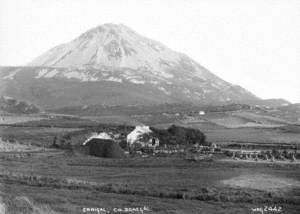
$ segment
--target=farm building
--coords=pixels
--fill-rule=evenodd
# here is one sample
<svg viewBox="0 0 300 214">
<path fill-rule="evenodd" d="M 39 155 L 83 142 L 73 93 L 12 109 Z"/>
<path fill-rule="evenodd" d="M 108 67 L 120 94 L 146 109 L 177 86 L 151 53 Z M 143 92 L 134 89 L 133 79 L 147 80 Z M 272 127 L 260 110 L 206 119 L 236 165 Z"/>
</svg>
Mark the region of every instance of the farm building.
<svg viewBox="0 0 300 214">
<path fill-rule="evenodd" d="M 90 141 L 92 139 L 102 139 L 111 140 L 113 139 L 109 134 L 105 132 L 102 132 L 98 134 L 96 133 L 92 133 L 92 135 L 81 145 L 86 145 L 86 143 Z"/>
<path fill-rule="evenodd" d="M 99 135 L 96 135 L 89 138 L 81 145 L 85 147 L 85 151 L 90 155 L 107 158 L 124 158 L 125 156 L 124 152 L 122 149 L 108 134 L 104 133 L 100 133 Z"/>
<path fill-rule="evenodd" d="M 132 147 L 133 146 L 138 145 L 141 147 L 150 147 L 154 148 L 158 146 L 159 146 L 159 140 L 158 138 L 154 136 L 154 134 L 150 128 L 148 127 L 150 126 L 136 126 L 136 128 L 131 132 L 127 135 L 127 141 L 128 147 Z"/>
<path fill-rule="evenodd" d="M 199 115 L 205 115 L 205 111 L 199 111 Z"/>
</svg>

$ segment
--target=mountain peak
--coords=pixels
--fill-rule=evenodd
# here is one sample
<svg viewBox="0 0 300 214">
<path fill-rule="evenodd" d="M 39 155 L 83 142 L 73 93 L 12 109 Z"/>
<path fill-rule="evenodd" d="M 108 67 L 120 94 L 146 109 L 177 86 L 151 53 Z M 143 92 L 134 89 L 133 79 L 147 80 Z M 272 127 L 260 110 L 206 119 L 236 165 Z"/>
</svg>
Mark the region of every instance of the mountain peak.
<svg viewBox="0 0 300 214">
<path fill-rule="evenodd" d="M 169 63 L 164 62 L 178 63 L 183 55 L 171 50 L 160 43 L 144 37 L 138 34 L 128 27 L 122 24 L 116 24 L 108 23 L 96 27 L 89 30 L 70 42 L 65 44 L 60 45 L 48 51 L 28 64 L 31 66 L 43 66 L 60 67 L 93 66 L 101 67 L 104 66 L 119 68 L 129 68 L 134 69 L 145 68 L 157 71 L 162 70 L 161 65 Z"/>
<path fill-rule="evenodd" d="M 123 24 L 106 23 L 105 24 L 99 25 L 89 30 L 82 34 L 93 33 L 103 33 L 107 32 L 106 33 L 112 30 L 115 30 L 120 32 L 123 31 L 132 31 L 132 29 L 131 29 L 125 25 Z"/>
</svg>

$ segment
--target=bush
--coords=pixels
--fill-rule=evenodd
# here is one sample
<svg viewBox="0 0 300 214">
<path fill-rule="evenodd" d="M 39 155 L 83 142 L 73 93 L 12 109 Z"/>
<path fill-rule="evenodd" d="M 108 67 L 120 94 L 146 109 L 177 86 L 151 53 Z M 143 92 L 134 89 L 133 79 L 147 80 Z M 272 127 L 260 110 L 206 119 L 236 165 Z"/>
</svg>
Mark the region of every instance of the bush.
<svg viewBox="0 0 300 214">
<path fill-rule="evenodd" d="M 153 128 L 151 129 L 154 133 L 160 140 L 161 144 L 172 144 L 174 145 L 179 144 L 183 144 L 187 145 L 194 144 L 198 143 L 204 145 L 209 145 L 206 141 L 206 136 L 200 130 L 172 125 L 166 130 L 161 130 Z"/>
</svg>

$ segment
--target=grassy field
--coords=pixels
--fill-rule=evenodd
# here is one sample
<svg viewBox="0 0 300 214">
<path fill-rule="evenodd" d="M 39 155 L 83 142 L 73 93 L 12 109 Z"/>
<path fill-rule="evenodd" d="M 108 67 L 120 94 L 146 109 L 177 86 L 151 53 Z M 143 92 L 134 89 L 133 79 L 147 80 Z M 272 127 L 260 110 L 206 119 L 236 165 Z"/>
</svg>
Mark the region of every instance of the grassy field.
<svg viewBox="0 0 300 214">
<path fill-rule="evenodd" d="M 30 116 L 24 115 L 17 115 L 19 116 L 13 115 L 9 115 L 1 114 L 0 112 L 0 125 L 14 124 L 17 123 L 23 123 L 31 121 L 36 121 L 40 120 L 45 119 L 45 118 L 38 115 L 28 115 Z"/>
<path fill-rule="evenodd" d="M 156 213 L 193 213 L 199 209 L 207 210 L 202 213 L 220 213 L 221 208 L 228 213 L 251 213 L 249 209 L 264 204 L 277 204 L 283 206 L 288 213 L 295 213 L 299 212 L 300 194 L 299 178 L 300 174 L 298 165 L 279 166 L 273 165 L 225 163 L 217 161 L 209 162 L 191 163 L 181 159 L 173 158 L 151 158 L 145 159 L 139 158 L 118 160 L 104 159 L 78 155 L 57 154 L 53 155 L 38 154 L 19 160 L 2 160 L 0 177 L 4 185 L 2 189 L 4 201 L 19 196 L 29 197 L 35 203 L 49 206 L 51 210 L 64 213 L 81 213 L 83 207 L 97 206 L 111 208 L 116 206 L 124 207 L 147 206 Z M 239 179 L 253 175 L 257 178 L 266 176 L 274 179 L 270 189 L 249 186 L 233 186 L 227 183 L 231 179 Z M 49 192 L 57 192 L 54 197 L 50 197 Z M 212 204 L 218 208 L 213 212 Z M 288 178 L 289 184 L 283 185 Z"/>
<path fill-rule="evenodd" d="M 61 136 L 70 135 L 72 144 L 77 145 L 84 140 L 88 132 L 111 130 L 121 132 L 127 132 L 131 129 L 127 126 L 115 124 L 102 124 L 103 120 L 110 121 L 113 117 L 87 118 L 66 118 L 57 117 L 52 119 L 32 121 L 0 127 L 0 136 L 14 145 L 8 148 L 27 148 L 24 144 L 34 148 L 43 148 L 45 149 L 26 152 L 31 155 L 22 155 L 24 151 L 15 151 L 21 155 L 12 155 L 8 157 L 0 153 L 0 211 L 5 209 L 12 213 L 28 214 L 57 213 L 84 213 L 82 208 L 89 207 L 104 208 L 112 213 L 114 208 L 123 208 L 146 207 L 150 210 L 143 213 L 165 213 L 184 214 L 205 213 L 209 214 L 226 213 L 255 213 L 251 209 L 267 206 L 281 206 L 284 213 L 300 213 L 300 164 L 280 164 L 245 162 L 222 161 L 225 157 L 217 154 L 212 162 L 190 162 L 179 157 L 159 157 L 115 159 L 98 158 L 81 154 L 75 151 L 52 149 L 47 148 L 52 144 L 54 136 Z M 228 128 L 208 121 L 198 123 L 184 124 L 177 122 L 181 125 L 198 128 L 205 133 L 209 141 L 220 143 L 226 143 L 230 142 L 241 143 L 251 142 L 258 143 L 284 143 L 299 144 L 300 137 L 299 126 L 289 125 L 273 128 Z M 161 124 L 156 127 L 168 127 L 171 123 Z"/>
<path fill-rule="evenodd" d="M 58 128 L 52 127 L 54 128 L 48 127 L 19 127 L 11 126 L 9 127 L 0 127 L 0 135 L 4 141 L 21 142 L 19 143 L 33 145 L 41 147 L 49 147 L 53 142 L 54 137 L 57 136 L 61 136 L 71 132 L 82 130 L 79 128 Z"/>
<path fill-rule="evenodd" d="M 3 201 L 9 201 L 12 205 L 10 208 L 15 211 L 24 211 L 24 206 L 16 206 L 15 197 L 20 192 L 27 196 L 30 200 L 34 202 L 35 206 L 41 207 L 46 206 L 48 211 L 50 210 L 56 213 L 71 213 L 69 214 L 84 213 L 82 208 L 87 207 L 104 208 L 108 210 L 112 210 L 115 208 L 147 207 L 152 211 L 143 213 L 170 214 L 182 214 L 186 213 L 188 214 L 201 213 L 206 214 L 229 213 L 235 213 L 240 214 L 247 213 L 251 213 L 251 208 L 258 206 L 264 206 L 260 204 L 256 204 L 255 206 L 244 203 L 238 205 L 231 203 L 226 203 L 210 201 L 185 200 L 157 198 L 151 197 L 142 197 L 135 195 L 130 195 L 96 192 L 98 191 L 71 189 L 56 189 L 45 187 L 35 187 L 23 185 L 17 185 L 11 186 L 11 185 L 6 188 L 12 193 Z M 284 207 L 285 213 L 297 213 L 297 210 L 292 207 Z M 130 212 L 133 213 L 142 213 L 140 212 Z"/>
</svg>

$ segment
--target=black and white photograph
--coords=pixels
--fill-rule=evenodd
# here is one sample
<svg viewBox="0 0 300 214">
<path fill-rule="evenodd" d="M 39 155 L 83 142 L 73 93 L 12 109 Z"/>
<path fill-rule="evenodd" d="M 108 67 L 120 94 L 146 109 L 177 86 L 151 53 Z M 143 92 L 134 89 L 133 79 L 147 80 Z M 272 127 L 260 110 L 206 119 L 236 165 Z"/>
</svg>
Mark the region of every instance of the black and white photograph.
<svg viewBox="0 0 300 214">
<path fill-rule="evenodd" d="M 0 214 L 300 214 L 300 0 L 0 0 Z"/>
</svg>

